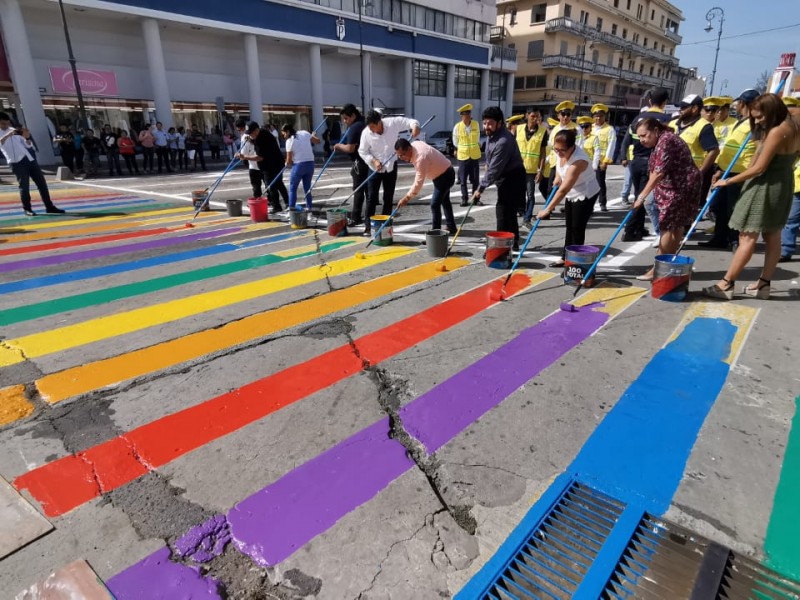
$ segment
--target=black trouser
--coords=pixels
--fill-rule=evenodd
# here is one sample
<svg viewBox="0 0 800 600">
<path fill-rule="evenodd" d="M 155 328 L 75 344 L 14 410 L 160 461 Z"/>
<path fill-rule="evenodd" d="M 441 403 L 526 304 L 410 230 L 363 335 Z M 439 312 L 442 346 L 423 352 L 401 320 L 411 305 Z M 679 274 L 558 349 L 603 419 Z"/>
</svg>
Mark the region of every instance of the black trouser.
<svg viewBox="0 0 800 600">
<path fill-rule="evenodd" d="M 181 170 L 188 169 L 188 158 L 187 153 L 185 149 L 177 149 L 177 156 L 178 166 Z"/>
<path fill-rule="evenodd" d="M 136 161 L 135 154 L 124 154 L 123 157 L 125 161 L 127 170 L 131 175 L 135 172 L 138 176 L 139 174 L 138 166 Z"/>
<path fill-rule="evenodd" d="M 380 188 L 383 187 L 383 194 L 382 215 L 391 215 L 393 202 L 393 197 L 396 185 L 397 175 L 397 168 L 395 164 L 395 168 L 389 172 L 379 172 L 374 174 L 369 180 L 368 184 L 366 224 L 369 228 L 369 220 L 376 212 Z"/>
<path fill-rule="evenodd" d="M 153 168 L 154 148 L 142 147 L 143 161 L 143 171 L 147 171 L 152 172 Z"/>
<path fill-rule="evenodd" d="M 468 183 L 471 185 L 473 195 L 477 191 L 479 182 L 479 159 L 458 160 L 458 180 L 460 185 L 462 202 L 468 201 L 470 197 L 468 189 Z"/>
<path fill-rule="evenodd" d="M 17 179 L 19 186 L 21 203 L 24 209 L 28 211 L 32 210 L 31 204 L 30 187 L 30 181 L 32 180 L 38 189 L 41 199 L 47 209 L 55 208 L 50 198 L 49 191 L 45 178 L 37 162 L 31 161 L 26 157 L 16 163 L 11 164 L 12 171 Z"/>
<path fill-rule="evenodd" d="M 547 202 L 548 197 L 549 199 L 551 181 L 549 177 L 545 177 L 543 176 L 540 181 L 538 185 L 539 192 L 543 197 L 545 202 Z"/>
<path fill-rule="evenodd" d="M 268 167 L 262 172 L 266 186 L 268 186 L 266 191 L 269 202 L 272 207 L 274 212 L 278 212 L 282 211 L 280 196 L 282 196 L 285 203 L 288 205 L 288 191 L 283 182 L 282 176 L 277 177 L 283 167 L 282 165 L 273 165 Z M 274 184 L 269 184 L 278 177 Z"/>
<path fill-rule="evenodd" d="M 565 236 L 564 251 L 561 252 L 564 259 L 567 246 L 579 245 L 583 245 L 585 241 L 585 233 L 588 222 L 592 214 L 595 203 L 598 198 L 598 193 L 594 196 L 572 201 L 568 199 L 565 203 Z"/>
<path fill-rule="evenodd" d="M 220 157 L 220 146 L 210 146 L 210 152 L 212 161 L 213 160 L 218 160 Z"/>
<path fill-rule="evenodd" d="M 497 196 L 496 213 L 497 231 L 514 233 L 514 248 L 519 247 L 519 229 L 517 217 L 517 210 L 525 204 L 526 180 L 526 173 L 524 167 L 520 167 L 512 171 L 504 173 L 502 178 L 497 183 Z"/>
<path fill-rule="evenodd" d="M 367 186 L 362 185 L 369 175 L 369 169 L 366 164 L 359 158 L 354 161 L 350 172 L 352 180 L 352 190 L 359 189 L 354 193 L 353 204 L 353 209 L 351 213 L 351 218 L 355 225 L 364 221 L 364 201 L 366 196 Z"/>
<path fill-rule="evenodd" d="M 65 150 L 63 146 L 60 150 L 62 160 L 65 166 L 74 172 L 74 164 L 75 152 L 74 145 L 72 145 L 69 150 Z"/>
<path fill-rule="evenodd" d="M 432 181 L 434 189 L 430 203 L 432 214 L 432 229 L 441 229 L 441 212 L 444 211 L 446 225 L 451 232 L 456 229 L 455 220 L 452 205 L 450 199 L 450 192 L 455 180 L 455 170 L 450 166 L 445 172 Z"/>
<path fill-rule="evenodd" d="M 600 190 L 598 198 L 599 200 L 599 205 L 604 208 L 607 203 L 607 189 L 606 178 L 607 170 L 603 169 L 598 166 L 598 169 L 595 171 L 596 179 L 600 187 Z"/>
<path fill-rule="evenodd" d="M 167 172 L 172 172 L 169 157 L 169 151 L 167 146 L 156 146 L 155 151 L 157 156 L 158 174 L 162 173 L 162 167 L 166 167 Z"/>
<path fill-rule="evenodd" d="M 637 198 L 646 185 L 649 176 L 648 172 L 648 168 L 649 159 L 645 157 L 634 157 L 630 163 L 631 179 L 634 190 L 635 198 Z M 644 236 L 645 232 L 645 222 L 646 212 L 643 205 L 637 209 L 635 209 L 625 228 L 625 235 L 636 237 Z"/>
<path fill-rule="evenodd" d="M 198 161 L 199 159 L 200 165 L 202 170 L 207 170 L 204 155 L 204 151 L 202 147 L 196 149 L 195 156 L 193 163 L 193 169 L 196 169 Z"/>
<path fill-rule="evenodd" d="M 249 177 L 253 195 L 254 198 L 258 198 L 262 197 L 262 187 L 264 175 L 262 171 L 257 169 L 248 169 Z"/>
<path fill-rule="evenodd" d="M 173 169 L 177 169 L 180 165 L 177 165 L 178 150 L 177 148 L 169 148 L 169 157 L 171 165 Z"/>
<path fill-rule="evenodd" d="M 737 200 L 738 200 L 742 187 L 741 183 L 737 184 L 730 184 L 718 188 L 710 208 L 715 213 L 714 233 L 710 241 L 711 245 L 716 245 L 723 246 L 733 242 L 738 242 L 738 232 L 730 229 L 728 224 Z M 729 177 L 733 177 L 737 173 L 730 173 Z"/>
<path fill-rule="evenodd" d="M 75 166 L 78 171 L 82 171 L 84 167 L 84 155 L 85 153 L 82 147 L 75 150 Z"/>
<path fill-rule="evenodd" d="M 112 176 L 115 174 L 115 170 L 118 175 L 122 177 L 122 172 L 119 157 L 119 150 L 115 149 L 107 148 L 106 150 L 106 154 L 109 171 L 109 175 Z"/>
</svg>

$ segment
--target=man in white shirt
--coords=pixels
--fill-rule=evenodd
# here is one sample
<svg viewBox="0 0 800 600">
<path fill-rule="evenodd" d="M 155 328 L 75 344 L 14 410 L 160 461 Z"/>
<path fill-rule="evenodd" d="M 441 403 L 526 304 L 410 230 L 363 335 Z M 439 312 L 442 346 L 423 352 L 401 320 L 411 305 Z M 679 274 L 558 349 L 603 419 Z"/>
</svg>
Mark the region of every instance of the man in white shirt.
<svg viewBox="0 0 800 600">
<path fill-rule="evenodd" d="M 368 197 L 364 235 L 370 234 L 370 219 L 375 213 L 380 188 L 383 184 L 383 199 L 382 214 L 390 215 L 392 211 L 393 197 L 397 179 L 396 156 L 394 146 L 401 132 L 410 130 L 412 138 L 419 136 L 420 126 L 418 120 L 402 117 L 391 117 L 383 118 L 379 112 L 370 109 L 365 116 L 366 126 L 361 135 L 358 153 L 373 173 L 367 183 Z"/>
<path fill-rule="evenodd" d="M 0 112 L 0 148 L 18 181 L 21 201 L 26 216 L 37 216 L 32 209 L 30 191 L 30 180 L 33 180 L 38 190 L 47 213 L 65 213 L 63 209 L 57 208 L 51 201 L 46 181 L 42 172 L 34 157 L 33 144 L 30 138 L 30 133 L 27 128 L 15 128 L 11 126 L 10 118 L 8 114 Z"/>
<path fill-rule="evenodd" d="M 163 129 L 163 124 L 160 122 L 156 122 L 156 130 L 152 131 L 155 142 L 155 151 L 157 158 L 157 163 L 158 173 L 162 174 L 162 168 L 165 164 L 167 172 L 172 172 L 168 151 L 168 140 L 167 133 Z"/>
</svg>

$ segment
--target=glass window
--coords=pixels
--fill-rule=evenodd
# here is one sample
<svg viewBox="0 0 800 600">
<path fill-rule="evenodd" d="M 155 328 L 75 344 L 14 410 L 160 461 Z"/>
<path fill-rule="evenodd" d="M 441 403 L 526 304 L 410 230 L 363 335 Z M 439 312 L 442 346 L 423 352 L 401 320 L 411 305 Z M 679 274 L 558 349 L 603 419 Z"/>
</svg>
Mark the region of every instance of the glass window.
<svg viewBox="0 0 800 600">
<path fill-rule="evenodd" d="M 415 76 L 414 81 L 414 94 L 422 96 L 432 96 L 445 97 L 446 93 L 446 68 L 444 65 L 427 61 L 414 61 Z"/>
<path fill-rule="evenodd" d="M 435 11 L 435 26 L 434 31 L 441 33 L 445 33 L 445 14 L 440 11 Z"/>
<path fill-rule="evenodd" d="M 546 82 L 546 75 L 537 75 L 533 76 L 529 76 L 525 78 L 526 80 L 525 87 L 528 89 L 539 89 L 547 87 Z"/>
<path fill-rule="evenodd" d="M 498 72 L 490 72 L 490 82 L 489 99 L 495 101 L 504 101 L 506 98 L 507 76 Z"/>
<path fill-rule="evenodd" d="M 520 90 L 524 89 L 525 78 L 523 77 L 515 77 L 514 80 L 514 90 Z"/>
<path fill-rule="evenodd" d="M 543 55 L 544 47 L 544 40 L 536 40 L 528 42 L 527 60 L 534 60 L 541 59 Z"/>
<path fill-rule="evenodd" d="M 464 38 L 466 35 L 466 19 L 459 16 L 454 16 L 454 35 L 458 37 Z"/>
<path fill-rule="evenodd" d="M 435 29 L 435 15 L 436 11 L 427 7 L 425 10 L 425 29 L 432 31 L 436 30 Z"/>
<path fill-rule="evenodd" d="M 425 15 L 426 9 L 421 6 L 416 7 L 415 14 L 415 26 L 420 29 L 425 29 Z"/>
<path fill-rule="evenodd" d="M 480 98 L 480 88 L 481 74 L 479 70 L 470 68 L 457 66 L 455 69 L 455 90 L 454 95 L 458 98 Z"/>
<path fill-rule="evenodd" d="M 592 62 L 596 65 L 599 61 L 599 51 L 597 50 L 593 50 L 592 58 Z"/>
<path fill-rule="evenodd" d="M 465 34 L 466 39 L 475 39 L 475 21 L 468 19 L 466 22 L 466 36 Z"/>
<path fill-rule="evenodd" d="M 567 4 L 565 4 L 564 9 L 564 16 L 568 18 L 572 17 L 571 16 L 571 5 Z"/>
<path fill-rule="evenodd" d="M 568 53 L 568 42 L 564 41 L 561 41 L 560 46 L 560 54 L 563 55 L 567 55 Z"/>
<path fill-rule="evenodd" d="M 611 30 L 611 34 L 613 35 L 617 35 L 617 24 L 612 24 Z"/>
<path fill-rule="evenodd" d="M 625 28 L 623 28 L 622 33 L 622 37 L 623 39 L 627 39 L 627 29 Z"/>
<path fill-rule="evenodd" d="M 531 11 L 531 23 L 537 23 L 544 22 L 546 18 L 546 13 L 547 3 L 542 3 L 540 4 L 533 4 Z"/>
<path fill-rule="evenodd" d="M 516 8 L 512 8 L 509 17 L 510 15 L 510 25 L 515 25 L 517 22 L 517 10 Z"/>
<path fill-rule="evenodd" d="M 454 31 L 454 15 L 447 13 L 445 16 L 445 34 L 449 35 L 453 35 Z"/>
<path fill-rule="evenodd" d="M 600 31 L 602 30 L 603 20 L 601 17 L 597 17 L 596 24 L 596 28 L 599 32 Z"/>
</svg>

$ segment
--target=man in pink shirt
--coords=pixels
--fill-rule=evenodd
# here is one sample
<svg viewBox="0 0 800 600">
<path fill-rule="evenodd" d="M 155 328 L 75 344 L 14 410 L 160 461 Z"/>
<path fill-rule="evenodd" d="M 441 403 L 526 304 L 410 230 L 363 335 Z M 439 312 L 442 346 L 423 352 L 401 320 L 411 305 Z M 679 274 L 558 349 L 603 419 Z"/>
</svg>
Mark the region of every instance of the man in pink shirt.
<svg viewBox="0 0 800 600">
<path fill-rule="evenodd" d="M 432 229 L 441 229 L 441 209 L 444 213 L 447 229 L 450 234 L 455 234 L 457 229 L 450 199 L 450 190 L 455 181 L 455 172 L 449 159 L 433 147 L 422 141 L 411 142 L 402 138 L 395 143 L 395 150 L 398 157 L 402 160 L 413 164 L 416 171 L 415 179 L 411 188 L 398 203 L 398 208 L 403 207 L 419 193 L 426 179 L 432 180 L 434 189 L 430 204 L 432 213 Z"/>
</svg>

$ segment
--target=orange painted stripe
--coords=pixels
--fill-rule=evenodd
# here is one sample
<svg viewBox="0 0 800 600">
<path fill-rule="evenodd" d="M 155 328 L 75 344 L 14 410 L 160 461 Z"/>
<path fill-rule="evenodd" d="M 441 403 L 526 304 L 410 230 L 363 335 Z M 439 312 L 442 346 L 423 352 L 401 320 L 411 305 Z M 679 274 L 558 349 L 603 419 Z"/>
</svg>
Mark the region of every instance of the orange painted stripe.
<svg viewBox="0 0 800 600">
<path fill-rule="evenodd" d="M 76 239 L 59 242 L 55 242 L 4 249 L 0 249 L 0 256 L 6 256 L 47 251 L 66 248 L 124 240 L 157 235 L 178 231 L 185 231 L 185 228 L 166 228 L 162 227 L 148 230 L 119 233 L 85 239 Z"/>
<path fill-rule="evenodd" d="M 15 479 L 13 483 L 18 490 L 27 490 L 41 505 L 47 517 L 59 516 L 99 496 L 123 485 L 193 450 L 222 437 L 295 402 L 410 348 L 470 318 L 497 303 L 503 277 L 439 304 L 356 340 L 353 346 L 346 344 L 307 361 L 202 403 L 141 426 L 123 435 L 83 451 L 46 464 Z M 532 278 L 517 273 L 505 287 L 509 296 L 529 287 Z M 541 274 L 538 282 L 549 278 Z"/>
</svg>

